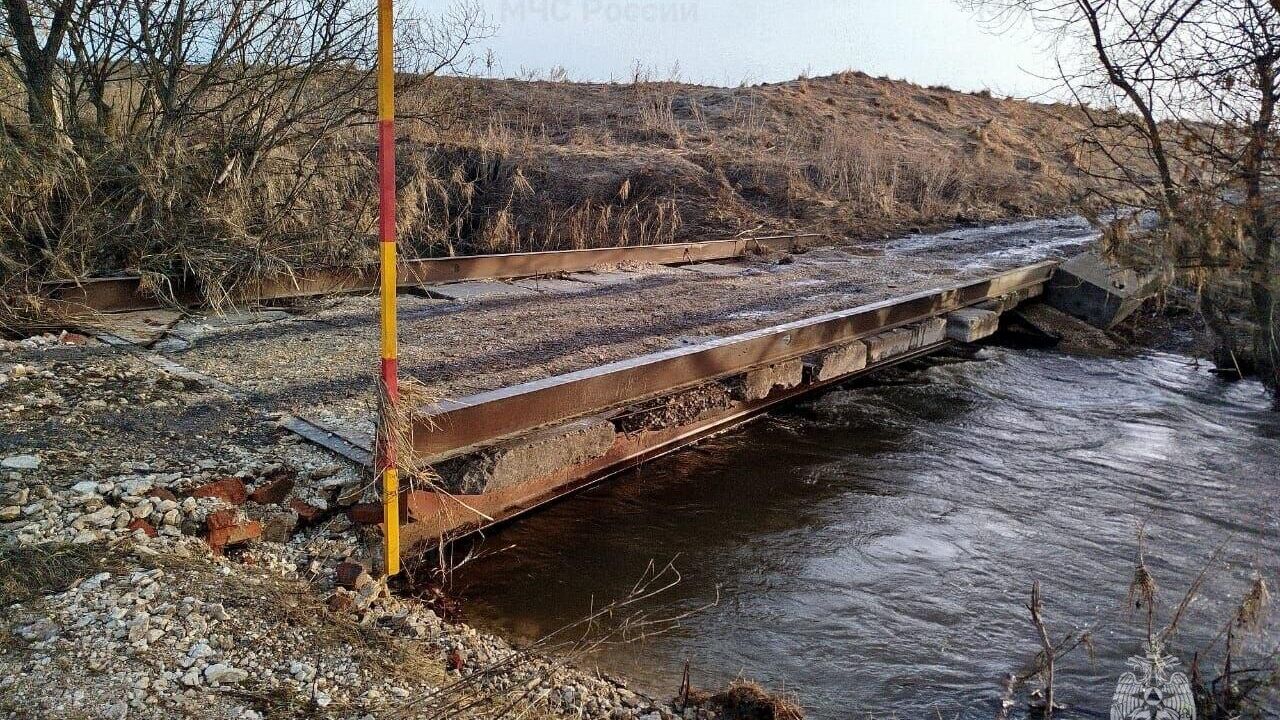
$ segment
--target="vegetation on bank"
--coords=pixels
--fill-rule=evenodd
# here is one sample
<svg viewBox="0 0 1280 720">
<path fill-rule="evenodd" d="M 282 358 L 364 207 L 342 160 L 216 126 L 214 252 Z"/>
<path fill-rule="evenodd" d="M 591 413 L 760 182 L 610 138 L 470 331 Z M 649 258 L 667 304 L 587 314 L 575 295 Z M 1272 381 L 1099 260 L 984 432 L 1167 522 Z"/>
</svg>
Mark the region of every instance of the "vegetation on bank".
<svg viewBox="0 0 1280 720">
<path fill-rule="evenodd" d="M 1242 588 L 1230 577 L 1231 563 L 1224 561 L 1223 547 L 1213 554 L 1175 604 L 1168 604 L 1148 563 L 1145 528 L 1139 528 L 1133 575 L 1125 597 L 1126 617 L 1144 629 L 1145 645 L 1136 655 L 1141 659 L 1163 658 L 1172 664 L 1161 667 L 1157 679 L 1164 678 L 1158 705 L 1142 709 L 1142 717 L 1157 710 L 1172 718 L 1179 707 L 1178 685 L 1185 682 L 1196 717 L 1206 720 L 1226 720 L 1270 716 L 1269 711 L 1276 699 L 1280 674 L 1280 650 L 1265 633 L 1265 621 L 1270 611 L 1271 595 L 1266 578 L 1255 570 Z M 1092 660 L 1096 639 L 1093 628 L 1059 633 L 1045 621 L 1045 607 L 1038 580 L 1033 583 L 1027 608 L 1041 647 L 1023 672 L 1010 674 L 1005 680 L 1002 707 L 996 719 L 1007 720 L 1018 696 L 1025 690 L 1031 717 L 1047 720 L 1059 711 L 1070 707 L 1071 700 L 1055 693 L 1055 683 L 1066 675 L 1061 669 L 1064 659 L 1084 649 Z M 1207 623 L 1219 629 L 1209 642 L 1187 650 L 1179 635 L 1180 625 L 1187 619 L 1207 583 L 1231 585 L 1237 598 L 1220 616 Z M 1131 702 L 1118 687 L 1112 714 L 1118 717 L 1125 702 Z M 1191 659 L 1187 668 L 1179 668 L 1175 651 L 1180 644 Z M 1150 704 L 1150 695 L 1141 697 L 1138 704 Z"/>
<path fill-rule="evenodd" d="M 423 256 L 665 242 L 796 228 L 867 237 L 903 228 L 1062 212 L 1087 195 L 1096 159 L 1077 145 L 1087 120 L 1078 108 L 1006 100 L 849 73 L 754 87 L 713 88 L 655 79 L 640 70 L 623 83 L 480 79 L 476 43 L 491 31 L 477 5 L 466 1 L 436 18 L 399 21 L 399 227 L 408 254 Z M 294 0 L 195 0 L 179 4 L 97 0 L 8 0 L 0 37 L 0 171 L 8 180 L 0 189 L 0 293 L 19 316 L 40 312 L 25 293 L 41 281 L 136 271 L 162 294 L 177 277 L 192 281 L 215 303 L 238 284 L 316 264 L 345 265 L 373 260 L 376 195 L 372 32 L 368 4 L 354 0 L 325 0 L 319 13 Z"/>
<path fill-rule="evenodd" d="M 968 5 L 1000 25 L 1025 19 L 1060 42 L 1064 56 L 1062 86 L 1078 101 L 1094 132 L 1089 141 L 1106 163 L 1098 179 L 1132 191 L 1124 201 L 1160 218 L 1155 228 L 1124 224 L 1113 227 L 1103 248 L 1127 262 L 1158 268 L 1196 294 L 1198 312 L 1218 340 L 1215 363 L 1239 375 L 1256 374 L 1280 397 L 1280 250 L 1277 246 L 1277 155 L 1280 151 L 1276 114 L 1280 93 L 1280 0 L 965 0 Z M 1094 189 L 1105 198 L 1105 185 Z"/>
</svg>

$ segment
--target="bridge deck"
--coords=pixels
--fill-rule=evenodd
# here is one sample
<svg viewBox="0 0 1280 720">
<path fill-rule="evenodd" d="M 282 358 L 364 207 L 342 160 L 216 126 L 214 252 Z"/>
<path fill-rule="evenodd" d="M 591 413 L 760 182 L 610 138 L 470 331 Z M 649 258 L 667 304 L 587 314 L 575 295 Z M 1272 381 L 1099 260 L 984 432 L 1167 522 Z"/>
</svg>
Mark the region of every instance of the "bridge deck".
<svg viewBox="0 0 1280 720">
<path fill-rule="evenodd" d="M 448 285 L 432 287 L 430 295 L 457 295 L 460 299 L 401 295 L 401 364 L 404 373 L 419 382 L 425 398 L 454 398 L 579 370 L 717 336 L 730 335 L 894 297 L 1034 262 L 1088 242 L 1093 232 L 1077 220 L 1059 220 L 913 237 L 881 248 L 820 248 L 788 258 L 766 257 L 715 268 L 646 266 L 601 273 L 574 274 L 555 282 L 489 282 L 493 293 L 473 286 L 455 294 Z M 282 313 L 251 314 L 229 321 L 198 315 L 181 320 L 154 348 L 174 361 L 243 390 L 260 408 L 308 415 L 357 435 L 370 433 L 377 352 L 376 297 L 344 296 L 301 302 Z"/>
</svg>

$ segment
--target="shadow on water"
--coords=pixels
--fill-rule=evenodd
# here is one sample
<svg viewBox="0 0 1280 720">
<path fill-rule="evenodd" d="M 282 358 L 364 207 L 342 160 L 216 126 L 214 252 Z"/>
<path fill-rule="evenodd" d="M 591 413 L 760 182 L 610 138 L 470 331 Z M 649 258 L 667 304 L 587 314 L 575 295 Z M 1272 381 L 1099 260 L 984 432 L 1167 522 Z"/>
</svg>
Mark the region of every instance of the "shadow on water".
<svg viewBox="0 0 1280 720">
<path fill-rule="evenodd" d="M 675 631 L 634 644 L 605 646 L 589 660 L 663 697 L 673 693 L 686 657 L 696 682 L 708 687 L 742 675 L 797 693 L 815 718 L 894 713 L 901 717 L 991 717 L 999 703 L 999 678 L 1026 661 L 1037 648 L 1022 604 L 1033 577 L 1042 580 L 1049 623 L 1061 631 L 1098 624 L 1097 658 L 1069 661 L 1059 693 L 1085 717 L 1105 717 L 1115 680 L 1138 647 L 1136 631 L 1122 609 L 1138 523 L 1148 523 L 1153 570 L 1173 603 L 1217 546 L 1229 541 L 1233 573 L 1211 587 L 1183 627 L 1184 651 L 1214 636 L 1228 610 L 1227 590 L 1237 589 L 1256 564 L 1276 578 L 1275 532 L 1280 524 L 1278 426 L 1258 385 L 1221 383 L 1183 357 L 1159 355 L 1125 359 L 1095 359 L 999 348 L 984 350 L 979 361 L 897 371 L 874 384 L 842 388 L 593 488 L 498 532 L 485 542 L 493 553 L 460 569 L 455 579 L 472 623 L 527 641 L 583 616 L 589 608 L 626 595 L 650 561 L 675 560 L 684 580 L 650 609 L 672 613 L 720 602 L 687 618 Z"/>
</svg>

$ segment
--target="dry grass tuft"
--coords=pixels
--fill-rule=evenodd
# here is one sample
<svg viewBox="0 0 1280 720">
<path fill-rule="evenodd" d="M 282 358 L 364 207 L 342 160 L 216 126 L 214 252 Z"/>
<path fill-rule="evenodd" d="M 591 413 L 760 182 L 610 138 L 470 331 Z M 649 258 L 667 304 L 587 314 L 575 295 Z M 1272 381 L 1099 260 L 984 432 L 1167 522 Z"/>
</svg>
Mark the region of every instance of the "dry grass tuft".
<svg viewBox="0 0 1280 720">
<path fill-rule="evenodd" d="M 0 607 L 5 607 L 67 590 L 78 581 L 117 566 L 107 546 L 95 544 L 76 545 L 59 543 L 31 545 L 0 543 Z"/>
<path fill-rule="evenodd" d="M 717 693 L 711 694 L 695 690 L 688 691 L 684 706 L 714 710 L 723 720 L 801 720 L 805 717 L 804 710 L 793 697 L 768 692 L 759 684 L 739 679 Z"/>
</svg>

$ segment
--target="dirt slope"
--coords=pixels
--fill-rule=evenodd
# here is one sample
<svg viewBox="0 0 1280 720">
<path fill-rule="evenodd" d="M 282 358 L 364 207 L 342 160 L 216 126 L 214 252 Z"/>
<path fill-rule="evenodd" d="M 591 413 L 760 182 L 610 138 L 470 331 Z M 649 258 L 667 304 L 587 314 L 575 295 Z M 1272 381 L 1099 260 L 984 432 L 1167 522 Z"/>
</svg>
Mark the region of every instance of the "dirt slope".
<svg viewBox="0 0 1280 720">
<path fill-rule="evenodd" d="M 402 216 L 410 240 L 437 250 L 519 250 L 723 236 L 749 230 L 811 229 L 866 239 L 911 226 L 962 223 L 1061 212 L 1085 194 L 1087 157 L 1077 146 L 1085 128 L 1078 109 L 919 86 L 850 72 L 834 76 L 731 89 L 670 83 L 602 84 L 508 81 L 467 81 L 467 95 L 475 105 L 466 122 L 444 135 L 409 131 L 402 159 L 420 180 L 409 185 Z"/>
</svg>

